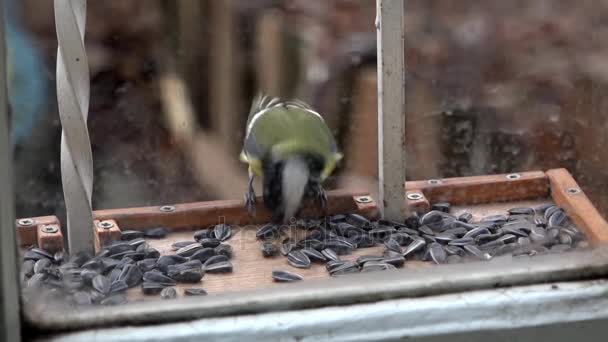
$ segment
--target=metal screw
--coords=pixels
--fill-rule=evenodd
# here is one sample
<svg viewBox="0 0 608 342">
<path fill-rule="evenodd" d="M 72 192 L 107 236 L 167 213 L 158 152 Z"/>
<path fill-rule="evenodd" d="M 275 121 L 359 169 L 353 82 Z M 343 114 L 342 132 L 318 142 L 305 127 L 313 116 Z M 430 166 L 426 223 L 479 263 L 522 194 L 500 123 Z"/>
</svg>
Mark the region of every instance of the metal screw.
<svg viewBox="0 0 608 342">
<path fill-rule="evenodd" d="M 442 181 L 439 179 L 429 179 L 428 182 L 428 184 L 433 185 L 437 185 L 442 184 Z"/>
<path fill-rule="evenodd" d="M 52 233 L 57 233 L 59 230 L 57 226 L 51 225 L 47 225 L 42 228 L 42 231 L 45 233 L 54 234 Z"/>
<path fill-rule="evenodd" d="M 114 224 L 108 221 L 101 221 L 103 222 L 99 222 L 98 226 L 101 228 L 106 229 L 110 229 L 115 226 L 114 225 Z"/>
<path fill-rule="evenodd" d="M 21 226 L 30 226 L 34 224 L 34 220 L 27 218 L 23 219 L 19 219 L 18 221 L 18 224 Z"/>
<path fill-rule="evenodd" d="M 412 200 L 419 200 L 423 198 L 423 195 L 419 193 L 415 192 L 413 193 L 407 194 L 407 199 Z"/>
<path fill-rule="evenodd" d="M 175 211 L 175 207 L 170 205 L 164 205 L 166 206 L 162 206 L 158 209 L 162 212 L 173 212 Z"/>
<path fill-rule="evenodd" d="M 578 188 L 571 187 L 573 188 L 568 188 L 567 191 L 569 194 L 577 194 L 581 192 L 582 191 Z"/>
<path fill-rule="evenodd" d="M 368 203 L 372 202 L 372 201 L 371 197 L 367 196 L 360 196 L 355 198 L 355 201 L 359 203 Z"/>
<path fill-rule="evenodd" d="M 513 180 L 521 178 L 521 175 L 517 173 L 511 173 L 513 174 L 509 174 L 505 177 L 508 179 Z"/>
</svg>

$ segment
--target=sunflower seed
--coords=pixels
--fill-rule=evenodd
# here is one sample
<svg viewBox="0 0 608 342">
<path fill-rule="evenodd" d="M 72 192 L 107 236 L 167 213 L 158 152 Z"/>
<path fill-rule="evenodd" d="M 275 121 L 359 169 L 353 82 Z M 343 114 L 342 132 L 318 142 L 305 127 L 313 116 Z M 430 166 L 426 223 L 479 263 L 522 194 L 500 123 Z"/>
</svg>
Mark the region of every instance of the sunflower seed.
<svg viewBox="0 0 608 342">
<path fill-rule="evenodd" d="M 459 221 L 463 222 L 468 223 L 473 219 L 473 215 L 471 213 L 465 212 L 458 216 L 458 221 Z"/>
<path fill-rule="evenodd" d="M 224 262 L 219 262 L 207 265 L 204 269 L 206 273 L 231 273 L 233 270 L 233 266 L 231 262 L 229 261 L 222 261 Z"/>
<path fill-rule="evenodd" d="M 541 242 L 546 240 L 546 233 L 545 229 L 538 227 L 534 227 L 531 232 L 529 236 L 530 240 L 535 243 Z"/>
<path fill-rule="evenodd" d="M 446 214 L 442 212 L 437 210 L 432 210 L 423 215 L 420 219 L 420 224 L 423 225 L 436 226 L 441 224 L 444 219 L 445 215 Z"/>
<path fill-rule="evenodd" d="M 397 255 L 397 256 L 390 257 L 382 259 L 382 262 L 397 267 L 401 267 L 403 266 L 405 262 L 405 258 L 402 256 L 401 255 Z"/>
<path fill-rule="evenodd" d="M 262 240 L 267 240 L 276 238 L 280 235 L 279 230 L 277 225 L 273 224 L 269 224 L 262 226 L 256 233 L 256 235 L 257 239 Z"/>
<path fill-rule="evenodd" d="M 167 286 L 173 286 L 177 283 L 172 279 L 159 272 L 150 271 L 145 273 L 144 272 L 143 278 L 144 284 L 145 282 L 152 283 L 156 283 Z"/>
<path fill-rule="evenodd" d="M 98 275 L 93 278 L 92 283 L 92 287 L 97 291 L 100 293 L 105 295 L 109 293 L 111 288 L 111 283 L 108 278 L 102 275 Z"/>
<path fill-rule="evenodd" d="M 491 256 L 487 253 L 482 252 L 480 249 L 473 245 L 467 245 L 463 247 L 467 253 L 468 252 L 471 255 L 477 258 L 482 260 L 486 260 L 490 259 Z"/>
<path fill-rule="evenodd" d="M 229 261 L 229 257 L 228 259 L 225 255 L 218 255 L 214 256 L 205 261 L 205 262 L 203 265 L 203 267 L 207 267 L 207 266 L 218 263 L 225 262 Z"/>
<path fill-rule="evenodd" d="M 445 262 L 447 255 L 445 251 L 441 245 L 437 243 L 431 243 L 428 248 L 431 259 L 437 264 L 441 264 Z"/>
<path fill-rule="evenodd" d="M 187 288 L 185 289 L 184 290 L 184 296 L 205 296 L 208 294 L 204 289 L 200 288 Z"/>
<path fill-rule="evenodd" d="M 328 259 L 326 260 L 335 261 L 340 261 L 340 259 L 336 252 L 332 249 L 328 248 L 325 249 L 320 252 Z"/>
<path fill-rule="evenodd" d="M 445 213 L 449 213 L 451 208 L 451 204 L 447 202 L 442 202 L 440 203 L 436 203 L 432 205 L 431 210 L 435 210 L 440 211 Z"/>
<path fill-rule="evenodd" d="M 229 259 L 231 259 L 233 254 L 233 250 L 231 246 L 232 245 L 225 244 L 221 244 L 215 248 L 215 250 L 216 254 L 225 256 Z"/>
<path fill-rule="evenodd" d="M 571 235 L 561 232 L 560 232 L 558 236 L 558 240 L 560 244 L 571 245 L 573 244 L 573 240 Z"/>
<path fill-rule="evenodd" d="M 388 263 L 375 261 L 372 261 L 365 263 L 361 269 L 361 272 L 369 272 L 382 271 L 395 269 L 397 268 L 393 265 Z"/>
<path fill-rule="evenodd" d="M 303 277 L 295 273 L 293 273 L 286 271 L 278 270 L 274 270 L 276 271 L 272 271 L 272 277 L 275 282 L 293 282 L 303 280 Z"/>
<path fill-rule="evenodd" d="M 396 239 L 391 238 L 384 244 L 387 249 L 395 252 L 401 254 L 402 252 L 400 243 L 395 240 Z"/>
<path fill-rule="evenodd" d="M 135 238 L 137 239 L 130 240 L 128 243 L 129 245 L 135 247 L 133 248 L 137 248 L 143 245 L 146 245 L 146 242 L 144 238 Z"/>
<path fill-rule="evenodd" d="M 90 260 L 84 263 L 81 267 L 85 269 L 100 271 L 100 272 L 104 269 L 104 265 L 102 260 L 98 260 L 92 259 L 94 260 Z"/>
<path fill-rule="evenodd" d="M 434 233 L 434 231 L 429 227 L 425 225 L 422 226 L 417 229 L 422 233 L 428 235 L 433 235 Z"/>
<path fill-rule="evenodd" d="M 196 283 L 200 282 L 203 277 L 203 272 L 201 268 L 189 268 L 185 269 L 173 271 L 169 271 L 170 277 L 177 282 L 186 283 Z M 174 267 L 173 265 L 169 267 Z"/>
<path fill-rule="evenodd" d="M 453 240 L 449 242 L 448 241 L 448 245 L 455 246 L 464 246 L 474 244 L 475 240 L 473 238 L 469 237 L 464 237 L 462 238 Z"/>
<path fill-rule="evenodd" d="M 386 226 L 380 226 L 378 227 L 368 231 L 368 235 L 374 239 L 378 240 L 382 240 L 394 233 L 396 232 L 396 229 L 392 227 Z"/>
<path fill-rule="evenodd" d="M 357 264 L 353 262 L 347 261 L 346 261 L 334 268 L 330 271 L 330 275 L 334 276 L 348 274 L 353 273 L 357 273 L 359 272 L 359 268 Z"/>
<path fill-rule="evenodd" d="M 339 237 L 335 237 L 335 238 L 329 240 L 325 242 L 325 247 L 333 250 L 338 254 L 347 254 L 349 253 L 357 247 L 354 245 L 349 241 L 343 238 Z"/>
<path fill-rule="evenodd" d="M 365 248 L 372 247 L 376 245 L 376 241 L 370 236 L 367 234 L 360 236 L 358 240 L 354 241 L 356 244 L 358 248 Z"/>
<path fill-rule="evenodd" d="M 403 252 L 401 256 L 406 257 L 420 250 L 426 245 L 426 241 L 424 239 L 420 238 L 414 238 L 414 239 L 407 247 Z"/>
<path fill-rule="evenodd" d="M 34 267 L 33 269 L 34 273 L 45 273 L 51 265 L 52 263 L 50 259 L 43 258 L 45 259 L 41 259 L 35 262 Z"/>
<path fill-rule="evenodd" d="M 556 211 L 551 215 L 547 221 L 548 225 L 551 226 L 566 226 L 570 224 L 569 219 L 565 212 L 561 209 Z"/>
<path fill-rule="evenodd" d="M 160 293 L 160 296 L 161 298 L 166 300 L 171 299 L 175 299 L 177 296 L 177 292 L 175 288 L 173 287 L 167 287 L 163 289 L 162 289 Z"/>
<path fill-rule="evenodd" d="M 326 262 L 327 258 L 320 252 L 315 249 L 309 248 L 305 248 L 300 251 L 304 254 L 309 258 L 311 262 Z"/>
<path fill-rule="evenodd" d="M 117 280 L 111 283 L 111 284 L 109 293 L 112 294 L 120 292 L 126 291 L 129 287 L 125 281 L 121 280 Z"/>
<path fill-rule="evenodd" d="M 21 273 L 25 275 L 27 277 L 31 277 L 35 272 L 34 268 L 35 262 L 34 260 L 25 260 L 22 264 L 21 269 Z"/>
<path fill-rule="evenodd" d="M 217 239 L 221 241 L 225 241 L 229 239 L 232 235 L 232 230 L 230 226 L 225 224 L 219 224 L 214 227 L 214 237 Z"/>
<path fill-rule="evenodd" d="M 263 242 L 261 246 L 262 255 L 265 257 L 272 257 L 277 255 L 278 254 L 278 250 L 276 246 L 273 243 L 269 242 Z"/>
<path fill-rule="evenodd" d="M 288 261 L 289 264 L 294 267 L 301 268 L 310 268 L 311 264 L 311 261 L 309 257 L 300 250 L 293 250 L 287 255 Z"/>
<path fill-rule="evenodd" d="M 509 243 L 511 243 L 517 241 L 517 236 L 516 236 L 512 234 L 506 234 L 502 236 L 497 240 L 499 240 L 506 244 Z"/>
<path fill-rule="evenodd" d="M 286 238 L 282 241 L 281 246 L 281 253 L 285 256 L 289 254 L 296 245 L 293 240 L 289 238 Z"/>
<path fill-rule="evenodd" d="M 84 283 L 88 285 L 92 283 L 92 281 L 99 273 L 98 271 L 83 269 L 80 274 L 81 277 Z"/>
<path fill-rule="evenodd" d="M 143 274 L 137 265 L 132 264 L 126 266 L 123 269 L 120 276 L 119 275 L 119 280 L 123 280 L 127 284 L 129 288 L 138 285 L 141 281 Z"/>
<path fill-rule="evenodd" d="M 130 230 L 126 230 L 121 232 L 121 239 L 127 241 L 136 239 L 145 237 L 144 236 L 144 233 L 140 231 Z"/>
<path fill-rule="evenodd" d="M 447 246 L 444 246 L 444 249 L 448 255 L 457 255 L 461 256 L 464 255 L 464 249 L 461 248 L 461 247 L 449 245 L 445 245 Z"/>
<path fill-rule="evenodd" d="M 547 222 L 545 221 L 543 217 L 535 217 L 533 221 L 533 222 L 537 227 L 541 227 L 545 228 L 547 226 Z"/>
<path fill-rule="evenodd" d="M 212 248 L 203 248 L 197 251 L 189 257 L 189 260 L 199 260 L 199 261 L 204 263 L 205 262 L 210 258 L 216 255 L 216 251 Z"/>
<path fill-rule="evenodd" d="M 468 231 L 463 237 L 466 238 L 474 238 L 480 235 L 491 234 L 491 232 L 485 227 L 477 227 Z"/>
<path fill-rule="evenodd" d="M 168 234 L 169 230 L 163 227 L 159 227 L 150 229 L 144 231 L 144 236 L 148 238 L 155 239 L 161 239 L 165 238 Z"/>
<path fill-rule="evenodd" d="M 552 215 L 556 212 L 561 210 L 560 208 L 554 205 L 550 205 L 552 206 L 547 207 L 544 212 L 543 215 L 544 218 L 548 221 L 551 215 Z"/>
<path fill-rule="evenodd" d="M 553 204 L 546 203 L 548 204 L 543 204 L 535 208 L 534 209 L 535 212 L 539 214 L 544 214 L 547 209 L 551 207 L 555 207 L 554 206 Z"/>
<path fill-rule="evenodd" d="M 215 238 L 214 231 L 211 229 L 202 229 L 204 230 L 199 230 L 195 232 L 194 231 L 193 237 L 195 241 L 199 241 L 203 239 Z"/>
<path fill-rule="evenodd" d="M 196 253 L 197 252 L 203 249 L 202 245 L 198 243 L 195 243 L 188 245 L 179 249 L 176 251 L 176 255 L 183 257 L 189 257 Z"/>
<path fill-rule="evenodd" d="M 507 220 L 507 217 L 504 215 L 491 215 L 483 218 L 482 218 L 481 222 L 488 222 L 492 223 L 496 225 L 500 225 L 504 224 Z"/>
<path fill-rule="evenodd" d="M 443 231 L 445 232 L 440 233 L 435 236 L 435 240 L 439 242 L 447 243 L 456 239 L 457 239 L 456 235 L 446 232 L 448 231 Z"/>
<path fill-rule="evenodd" d="M 361 266 L 367 262 L 372 261 L 381 261 L 385 258 L 382 256 L 368 255 L 364 255 L 359 257 L 358 257 L 355 262 L 360 266 Z"/>
<path fill-rule="evenodd" d="M 345 219 L 347 223 L 349 223 L 357 227 L 367 230 L 371 229 L 372 225 L 370 221 L 364 217 L 360 215 L 356 214 L 347 214 Z"/>
<path fill-rule="evenodd" d="M 535 212 L 533 208 L 527 207 L 515 207 L 517 208 L 512 208 L 508 210 L 508 213 L 511 215 L 534 215 Z"/>
<path fill-rule="evenodd" d="M 64 251 L 58 251 L 53 255 L 53 259 L 55 263 L 61 263 L 65 260 L 67 260 L 68 256 Z"/>
<path fill-rule="evenodd" d="M 137 266 L 141 269 L 141 271 L 145 273 L 146 272 L 151 270 L 155 268 L 157 259 L 152 258 L 148 258 L 137 262 Z"/>
<path fill-rule="evenodd" d="M 171 249 L 175 251 L 187 246 L 194 244 L 198 244 L 197 243 L 196 241 L 180 241 L 176 242 L 171 245 Z"/>
</svg>

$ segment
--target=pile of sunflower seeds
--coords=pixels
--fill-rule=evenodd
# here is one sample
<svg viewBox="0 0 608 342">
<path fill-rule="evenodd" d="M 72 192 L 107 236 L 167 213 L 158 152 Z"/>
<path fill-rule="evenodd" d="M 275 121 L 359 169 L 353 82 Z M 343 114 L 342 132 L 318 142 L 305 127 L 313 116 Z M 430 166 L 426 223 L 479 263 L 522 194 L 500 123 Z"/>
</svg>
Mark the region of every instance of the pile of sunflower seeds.
<svg viewBox="0 0 608 342">
<path fill-rule="evenodd" d="M 258 230 L 257 237 L 261 242 L 261 251 L 264 257 L 274 257 L 280 253 L 287 258 L 287 263 L 294 268 L 310 268 L 312 263 L 323 263 L 331 276 L 353 273 L 394 269 L 403 266 L 406 260 L 430 261 L 437 264 L 456 263 L 474 260 L 488 260 L 501 256 L 515 257 L 564 252 L 576 248 L 585 248 L 589 245 L 584 236 L 570 220 L 564 210 L 554 205 L 543 205 L 535 208 L 521 207 L 511 209 L 504 215 L 490 215 L 473 223 L 473 214 L 465 212 L 457 216 L 450 213 L 452 206 L 448 203 L 436 203 L 429 212 L 421 216 L 416 214 L 406 219 L 404 223 L 381 220 L 372 222 L 357 214 L 335 215 L 323 221 L 313 220 L 299 222 L 297 229 L 306 229 L 306 236 L 296 241 L 285 232 L 286 226 L 267 224 Z M 341 255 L 349 254 L 356 249 L 375 246 L 380 244 L 385 245 L 383 255 L 365 255 L 353 260 L 342 260 Z M 303 280 L 299 274 L 277 269 L 271 276 L 276 282 L 287 282 Z"/>
<path fill-rule="evenodd" d="M 97 304 L 108 305 L 122 304 L 127 302 L 126 290 L 139 286 L 145 295 L 159 295 L 163 299 L 175 298 L 178 294 L 174 286 L 178 283 L 198 284 L 206 273 L 223 273 L 232 272 L 233 267 L 230 261 L 233 253 L 231 246 L 225 243 L 233 234 L 230 225 L 220 224 L 211 228 L 194 232 L 194 240 L 176 242 L 171 246 L 176 253 L 161 256 L 159 251 L 149 246 L 144 238 L 161 239 L 167 235 L 168 230 L 164 228 L 156 228 L 145 231 L 122 231 L 122 241 L 116 241 L 106 246 L 94 257 L 82 252 L 68 257 L 63 251 L 52 254 L 40 248 L 31 248 L 24 253 L 21 269 L 21 278 L 24 289 L 24 300 L 28 299 L 28 293 L 38 293 L 41 289 L 56 298 L 66 298 L 70 304 L 83 305 Z M 197 296 L 206 295 L 206 291 L 200 288 L 189 288 L 184 290 L 184 296 Z"/>
</svg>

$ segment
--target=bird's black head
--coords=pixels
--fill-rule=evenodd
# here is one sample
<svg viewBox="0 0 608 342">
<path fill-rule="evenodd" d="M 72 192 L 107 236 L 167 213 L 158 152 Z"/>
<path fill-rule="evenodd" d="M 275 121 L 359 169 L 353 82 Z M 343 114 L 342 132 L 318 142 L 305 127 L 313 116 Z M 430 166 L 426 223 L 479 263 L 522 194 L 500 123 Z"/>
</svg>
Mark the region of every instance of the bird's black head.
<svg viewBox="0 0 608 342">
<path fill-rule="evenodd" d="M 271 158 L 263 159 L 263 197 L 265 206 L 272 212 L 272 222 L 279 222 L 283 219 L 285 212 L 285 205 L 283 197 L 283 191 L 282 187 L 283 181 L 282 177 L 285 163 L 285 160 L 274 160 Z M 305 161 L 309 171 L 309 177 L 304 196 L 309 198 L 320 181 L 320 175 L 324 167 L 324 160 L 322 156 L 314 154 L 299 154 L 298 157 Z"/>
</svg>

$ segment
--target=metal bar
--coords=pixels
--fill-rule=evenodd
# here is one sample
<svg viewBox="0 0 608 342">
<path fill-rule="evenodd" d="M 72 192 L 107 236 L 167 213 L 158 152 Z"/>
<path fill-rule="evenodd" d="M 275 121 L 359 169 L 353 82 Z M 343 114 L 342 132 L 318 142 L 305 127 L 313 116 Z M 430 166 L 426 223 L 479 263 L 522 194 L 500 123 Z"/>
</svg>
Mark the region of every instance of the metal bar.
<svg viewBox="0 0 608 342">
<path fill-rule="evenodd" d="M 418 269 L 406 269 L 376 273 L 363 273 L 325 280 L 312 280 L 272 289 L 236 292 L 207 296 L 202 300 L 192 299 L 167 301 L 161 306 L 153 302 L 136 303 L 114 307 L 85 309 L 76 311 L 68 307 L 62 309 L 53 303 L 33 303 L 24 310 L 27 320 L 41 328 L 50 330 L 65 329 L 77 329 L 115 325 L 137 325 L 155 323 L 167 323 L 192 319 L 289 310 L 315 308 L 333 305 L 346 305 L 375 302 L 399 298 L 411 298 L 511 286 L 529 285 L 544 282 L 567 281 L 605 277 L 608 273 L 608 247 L 599 247 L 591 250 L 572 252 L 561 255 L 543 255 L 528 259 L 498 259 L 488 262 L 475 262 L 463 264 L 442 265 Z"/>
<path fill-rule="evenodd" d="M 68 247 L 71 253 L 83 252 L 94 253 L 93 219 L 92 214 L 91 197 L 93 178 L 93 165 L 91 148 L 87 125 L 90 85 L 88 63 L 84 43 L 84 38 L 86 19 L 86 0 L 55 0 L 54 6 L 55 12 L 55 20 L 58 42 L 57 67 L 57 88 L 58 108 L 63 129 L 61 143 L 61 171 L 64 196 L 67 211 L 68 241 Z"/>
<path fill-rule="evenodd" d="M 403 220 L 405 172 L 405 101 L 404 28 L 404 0 L 377 0 L 377 15 L 376 19 L 378 67 L 378 102 L 379 196 L 379 205 L 384 218 L 399 221 Z"/>
<path fill-rule="evenodd" d="M 20 320 L 19 283 L 16 241 L 14 218 L 14 201 L 12 163 L 12 146 L 9 134 L 6 64 L 6 40 L 5 33 L 4 0 L 0 0 L 0 341 L 17 341 L 21 340 L 20 331 Z"/>
<path fill-rule="evenodd" d="M 558 338 L 542 338 L 566 323 L 588 321 L 594 319 L 608 319 L 608 283 L 604 281 L 588 281 L 584 282 L 549 284 L 479 291 L 414 299 L 402 299 L 347 306 L 221 318 L 211 318 L 178 323 L 141 327 L 119 327 L 72 333 L 43 340 L 60 342 L 83 341 L 150 342 L 179 341 L 236 341 L 245 339 L 253 341 L 380 341 L 405 339 L 413 341 L 434 337 L 439 340 L 449 334 L 451 342 L 453 334 L 459 334 L 464 337 L 457 341 L 488 341 L 493 334 L 514 335 L 514 329 L 531 328 L 535 330 L 519 336 L 535 337 L 528 340 L 571 341 L 580 336 L 580 330 L 564 328 Z M 585 334 L 585 341 L 605 341 L 605 333 Z M 463 338 L 478 335 L 475 339 Z M 539 328 L 543 328 L 543 334 L 539 334 Z M 504 340 L 520 340 L 512 337 Z M 544 328 L 553 325 L 552 329 Z"/>
</svg>

